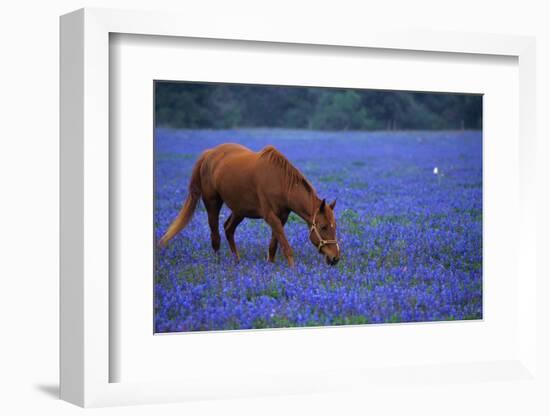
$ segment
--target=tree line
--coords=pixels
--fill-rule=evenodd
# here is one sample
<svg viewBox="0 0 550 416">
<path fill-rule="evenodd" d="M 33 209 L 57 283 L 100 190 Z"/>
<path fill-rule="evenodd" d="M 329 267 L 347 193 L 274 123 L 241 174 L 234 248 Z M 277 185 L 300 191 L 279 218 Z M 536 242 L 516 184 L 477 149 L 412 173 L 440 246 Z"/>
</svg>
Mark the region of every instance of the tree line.
<svg viewBox="0 0 550 416">
<path fill-rule="evenodd" d="M 249 85 L 155 81 L 155 124 L 159 127 L 228 129 L 243 127 L 268 127 L 325 130 L 431 130 L 482 129 L 482 96 L 477 94 L 433 93 L 376 90 Z"/>
</svg>

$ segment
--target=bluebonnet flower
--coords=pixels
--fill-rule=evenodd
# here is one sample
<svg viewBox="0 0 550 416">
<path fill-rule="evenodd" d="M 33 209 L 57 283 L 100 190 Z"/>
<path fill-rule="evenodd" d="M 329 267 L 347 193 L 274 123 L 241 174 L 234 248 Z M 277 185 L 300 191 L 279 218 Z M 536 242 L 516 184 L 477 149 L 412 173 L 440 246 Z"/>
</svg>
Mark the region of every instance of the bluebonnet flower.
<svg viewBox="0 0 550 416">
<path fill-rule="evenodd" d="M 181 207 L 194 162 L 203 150 L 225 142 L 238 142 L 256 151 L 272 143 L 292 161 L 314 185 L 319 195 L 330 199 L 338 198 L 336 213 L 342 258 L 337 266 L 331 268 L 308 242 L 307 228 L 301 219 L 292 214 L 285 228 L 288 239 L 295 252 L 296 267 L 291 270 L 278 252 L 276 264 L 266 263 L 265 256 L 271 233 L 264 221 L 247 219 L 237 229 L 236 240 L 241 256 L 240 264 L 235 262 L 224 240 L 218 259 L 212 252 L 206 213 L 201 205 L 187 228 L 156 254 L 154 278 L 155 332 L 172 332 L 280 327 L 476 319 L 482 318 L 482 145 L 480 132 L 321 132 L 266 129 L 213 131 L 156 129 L 155 134 L 155 236 L 159 239 Z M 224 206 L 220 220 L 222 224 L 230 213 Z"/>
</svg>

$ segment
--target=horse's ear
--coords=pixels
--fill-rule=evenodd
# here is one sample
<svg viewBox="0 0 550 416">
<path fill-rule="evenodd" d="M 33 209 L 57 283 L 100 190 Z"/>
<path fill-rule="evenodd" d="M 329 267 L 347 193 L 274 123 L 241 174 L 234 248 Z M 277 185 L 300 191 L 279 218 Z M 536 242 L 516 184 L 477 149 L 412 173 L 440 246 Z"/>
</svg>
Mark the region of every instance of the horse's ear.
<svg viewBox="0 0 550 416">
<path fill-rule="evenodd" d="M 323 199 L 320 206 L 319 211 L 322 212 L 323 212 L 325 207 L 326 203 L 325 199 Z"/>
<path fill-rule="evenodd" d="M 331 208 L 332 209 L 334 210 L 336 203 L 336 199 L 334 199 L 334 201 L 329 204 Z"/>
</svg>

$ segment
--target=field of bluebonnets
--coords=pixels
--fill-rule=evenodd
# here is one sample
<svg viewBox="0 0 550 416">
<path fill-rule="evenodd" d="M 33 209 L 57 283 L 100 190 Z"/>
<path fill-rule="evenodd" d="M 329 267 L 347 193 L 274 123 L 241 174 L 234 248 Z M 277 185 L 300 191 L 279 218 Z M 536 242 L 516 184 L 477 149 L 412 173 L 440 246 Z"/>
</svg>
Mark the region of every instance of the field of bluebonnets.
<svg viewBox="0 0 550 416">
<path fill-rule="evenodd" d="M 309 242 L 307 227 L 299 217 L 292 215 L 285 228 L 295 255 L 296 266 L 291 270 L 279 250 L 275 265 L 265 261 L 271 230 L 262 220 L 246 219 L 237 230 L 235 239 L 241 255 L 241 263 L 236 263 L 229 250 L 221 225 L 230 212 L 224 206 L 220 218 L 222 244 L 219 259 L 212 253 L 205 209 L 201 203 L 188 227 L 171 241 L 167 248 L 157 251 L 154 281 L 155 332 L 168 332 L 448 320 L 480 319 L 482 315 L 482 140 L 480 131 L 449 132 L 321 132 L 269 129 L 232 130 L 181 130 L 157 129 L 155 165 L 156 179 L 155 234 L 159 239 L 181 207 L 186 195 L 192 167 L 201 151 L 225 142 L 237 142 L 256 150 L 273 143 L 312 182 L 321 197 L 337 198 L 336 214 L 342 257 L 337 266 L 329 267 Z"/>
</svg>

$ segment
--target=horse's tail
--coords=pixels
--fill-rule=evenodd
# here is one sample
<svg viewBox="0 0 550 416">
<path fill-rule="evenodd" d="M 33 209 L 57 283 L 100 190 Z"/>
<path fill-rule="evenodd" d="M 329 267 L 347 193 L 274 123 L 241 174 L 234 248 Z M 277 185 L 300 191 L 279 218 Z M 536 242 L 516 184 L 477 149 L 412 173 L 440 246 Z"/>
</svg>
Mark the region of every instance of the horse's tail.
<svg viewBox="0 0 550 416">
<path fill-rule="evenodd" d="M 198 201 L 201 196 L 201 180 L 200 171 L 204 158 L 203 154 L 194 165 L 189 185 L 189 193 L 185 201 L 183 206 L 177 216 L 173 221 L 166 232 L 160 240 L 158 244 L 160 247 L 164 247 L 168 242 L 171 239 L 187 225 L 191 219 L 196 209 Z"/>
</svg>

